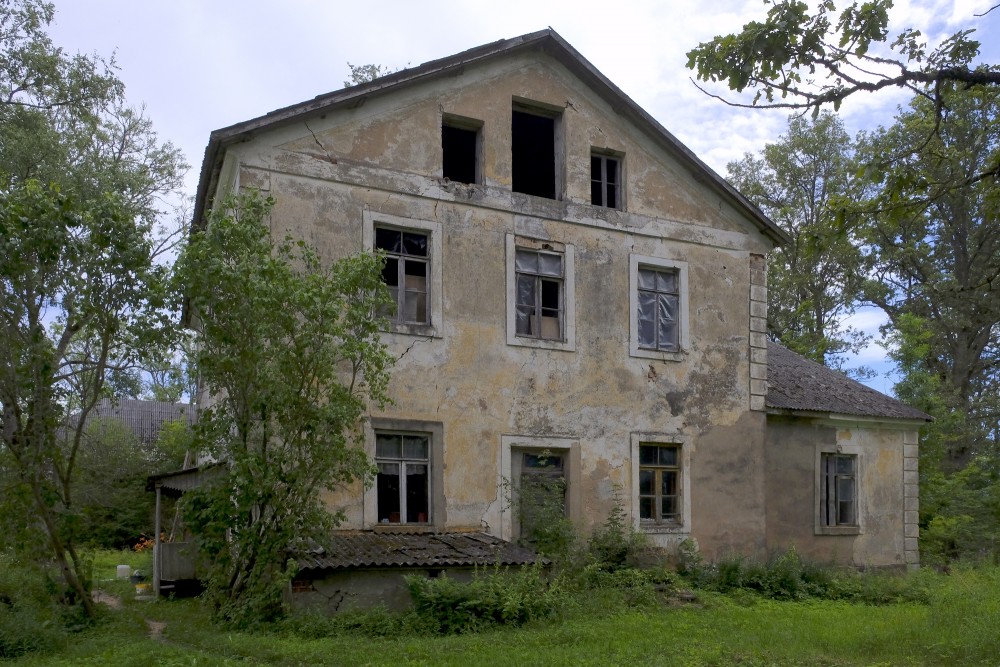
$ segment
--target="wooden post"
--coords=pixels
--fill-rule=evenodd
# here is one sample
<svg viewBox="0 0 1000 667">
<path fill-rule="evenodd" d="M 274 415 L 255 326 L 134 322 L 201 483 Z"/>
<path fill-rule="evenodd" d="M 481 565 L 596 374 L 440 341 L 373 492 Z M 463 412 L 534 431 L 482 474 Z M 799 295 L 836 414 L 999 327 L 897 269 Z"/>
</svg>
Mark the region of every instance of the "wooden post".
<svg viewBox="0 0 1000 667">
<path fill-rule="evenodd" d="M 158 598 L 160 594 L 161 553 L 161 487 L 159 483 L 156 486 L 155 519 L 155 526 L 153 564 L 153 583 L 154 595 Z"/>
</svg>

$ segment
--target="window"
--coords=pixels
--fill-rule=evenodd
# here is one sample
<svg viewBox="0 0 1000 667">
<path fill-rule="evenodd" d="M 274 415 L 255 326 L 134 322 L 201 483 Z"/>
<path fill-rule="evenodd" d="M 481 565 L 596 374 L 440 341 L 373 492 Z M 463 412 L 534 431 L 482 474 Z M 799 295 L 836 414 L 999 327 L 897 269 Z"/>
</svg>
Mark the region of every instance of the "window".
<svg viewBox="0 0 1000 667">
<path fill-rule="evenodd" d="M 654 534 L 689 534 L 691 523 L 691 486 L 690 475 L 692 450 L 690 436 L 678 433 L 632 432 L 630 436 L 632 487 L 632 514 L 635 528 Z"/>
<path fill-rule="evenodd" d="M 672 269 L 659 269 L 640 267 L 638 271 L 638 343 L 640 348 L 671 351 L 677 351 L 679 347 L 679 329 L 678 325 L 679 293 L 677 271 Z"/>
<path fill-rule="evenodd" d="M 687 263 L 655 257 L 631 255 L 630 260 L 630 283 L 632 287 L 630 295 L 630 352 L 632 356 L 678 361 L 682 360 L 684 351 L 688 348 L 688 306 Z"/>
<path fill-rule="evenodd" d="M 680 491 L 680 476 L 681 472 L 680 447 L 675 445 L 639 444 L 639 512 L 640 520 L 656 523 L 665 523 L 680 524 L 682 515 L 682 499 Z"/>
<path fill-rule="evenodd" d="M 512 113 L 511 148 L 512 190 L 516 192 L 557 200 L 556 147 L 556 118 L 523 110 L 514 109 Z"/>
<path fill-rule="evenodd" d="M 430 518 L 430 438 L 428 434 L 395 433 L 375 432 L 377 476 L 376 480 L 377 500 L 377 520 L 379 524 L 428 523 Z"/>
<path fill-rule="evenodd" d="M 442 176 L 452 181 L 469 184 L 479 183 L 479 147 L 481 122 L 469 119 L 446 115 L 442 120 Z"/>
<path fill-rule="evenodd" d="M 443 310 L 442 289 L 442 229 L 440 223 L 383 214 L 364 210 L 362 232 L 364 247 L 384 253 L 386 257 L 382 277 L 390 292 L 393 304 L 383 313 L 388 320 L 388 330 L 398 333 L 437 337 L 441 335 Z"/>
<path fill-rule="evenodd" d="M 382 273 L 383 282 L 387 285 L 395 304 L 386 314 L 393 322 L 404 323 L 429 324 L 428 301 L 428 235 L 422 232 L 376 227 L 375 232 L 375 248 L 385 253 L 386 257 Z"/>
<path fill-rule="evenodd" d="M 575 325 L 574 286 L 573 272 L 574 266 L 574 247 L 555 242 L 507 235 L 508 344 L 574 350 Z"/>
<path fill-rule="evenodd" d="M 857 527 L 857 456 L 849 454 L 822 453 L 821 458 L 820 485 L 820 520 L 822 525 L 826 527 L 848 526 Z"/>
<path fill-rule="evenodd" d="M 516 330 L 518 336 L 559 340 L 563 339 L 562 327 L 563 317 L 563 286 L 564 282 L 563 257 L 561 253 L 518 248 L 515 257 L 516 285 Z"/>
<path fill-rule="evenodd" d="M 592 205 L 615 209 L 621 209 L 620 158 L 594 153 L 591 157 L 591 201 Z"/>
</svg>

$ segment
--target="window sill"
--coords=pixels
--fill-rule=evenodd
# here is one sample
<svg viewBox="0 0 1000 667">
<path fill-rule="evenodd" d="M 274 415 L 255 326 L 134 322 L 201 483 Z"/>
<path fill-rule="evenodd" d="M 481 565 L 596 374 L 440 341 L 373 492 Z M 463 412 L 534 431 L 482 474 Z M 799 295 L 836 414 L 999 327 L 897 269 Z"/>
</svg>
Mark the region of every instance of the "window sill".
<svg viewBox="0 0 1000 667">
<path fill-rule="evenodd" d="M 682 350 L 674 352 L 641 348 L 637 347 L 637 345 L 633 343 L 630 350 L 630 356 L 636 358 L 653 359 L 665 362 L 681 362 L 686 360 L 688 355 L 686 351 Z"/>
<path fill-rule="evenodd" d="M 640 523 L 639 531 L 650 534 L 686 534 L 690 532 L 688 528 L 679 524 L 666 524 L 644 523 Z"/>
<path fill-rule="evenodd" d="M 372 526 L 373 532 L 386 533 L 403 533 L 407 534 L 424 533 L 437 533 L 437 527 L 432 524 L 401 524 L 379 523 Z"/>
<path fill-rule="evenodd" d="M 412 324 L 396 323 L 390 322 L 382 331 L 386 333 L 392 333 L 408 335 L 435 338 L 439 338 L 443 337 L 436 327 L 432 325 L 420 324 Z"/>
<path fill-rule="evenodd" d="M 524 337 L 515 335 L 508 338 L 508 345 L 534 348 L 564 351 L 575 352 L 575 341 L 568 341 L 548 339 Z"/>
<path fill-rule="evenodd" d="M 815 535 L 859 535 L 862 533 L 860 526 L 818 526 L 815 531 Z"/>
</svg>

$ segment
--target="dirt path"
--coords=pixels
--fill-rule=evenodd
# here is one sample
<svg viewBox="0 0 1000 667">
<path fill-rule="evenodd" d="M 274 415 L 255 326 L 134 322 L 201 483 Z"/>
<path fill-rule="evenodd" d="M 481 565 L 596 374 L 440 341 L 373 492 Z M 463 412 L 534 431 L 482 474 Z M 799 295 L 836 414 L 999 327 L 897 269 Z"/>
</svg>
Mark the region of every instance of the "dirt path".
<svg viewBox="0 0 1000 667">
<path fill-rule="evenodd" d="M 92 598 L 95 603 L 105 605 L 113 610 L 121 610 L 123 606 L 120 598 L 110 594 L 100 589 L 96 589 L 92 591 Z M 148 638 L 160 641 L 166 641 L 163 632 L 167 625 L 166 622 L 157 621 L 149 619 L 144 619 L 148 630 Z"/>
</svg>

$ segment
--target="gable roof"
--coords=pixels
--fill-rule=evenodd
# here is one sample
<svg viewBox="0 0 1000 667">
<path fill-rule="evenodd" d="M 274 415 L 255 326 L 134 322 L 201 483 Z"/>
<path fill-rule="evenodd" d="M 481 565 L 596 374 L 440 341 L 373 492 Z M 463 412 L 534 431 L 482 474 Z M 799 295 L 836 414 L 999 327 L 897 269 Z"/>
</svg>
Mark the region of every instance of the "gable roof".
<svg viewBox="0 0 1000 667">
<path fill-rule="evenodd" d="M 329 540 L 329 550 L 319 547 L 296 554 L 297 563 L 303 570 L 330 570 L 356 568 L 473 566 L 531 564 L 541 559 L 531 550 L 481 532 L 428 534 L 397 532 L 365 531 L 337 531 Z"/>
<path fill-rule="evenodd" d="M 931 421 L 930 416 L 895 399 L 848 378 L 843 374 L 804 357 L 778 344 L 768 341 L 768 391 L 766 397 L 766 406 L 771 409 L 822 413 L 888 419 Z"/>
<path fill-rule="evenodd" d="M 550 28 L 510 39 L 501 40 L 384 76 L 369 82 L 317 96 L 313 99 L 276 110 L 259 117 L 213 131 L 205 151 L 196 199 L 192 228 L 196 229 L 203 225 L 206 212 L 210 208 L 209 193 L 215 190 L 226 149 L 229 145 L 246 140 L 257 133 L 323 114 L 338 108 L 358 106 L 367 99 L 426 81 L 451 75 L 467 66 L 528 50 L 537 50 L 557 60 L 602 97 L 620 114 L 641 128 L 689 169 L 697 180 L 707 185 L 756 224 L 763 234 L 779 245 L 789 241 L 787 234 L 599 71 L 556 32 Z"/>
</svg>

